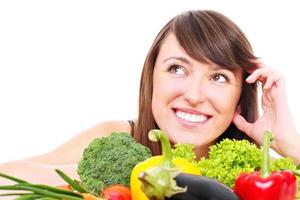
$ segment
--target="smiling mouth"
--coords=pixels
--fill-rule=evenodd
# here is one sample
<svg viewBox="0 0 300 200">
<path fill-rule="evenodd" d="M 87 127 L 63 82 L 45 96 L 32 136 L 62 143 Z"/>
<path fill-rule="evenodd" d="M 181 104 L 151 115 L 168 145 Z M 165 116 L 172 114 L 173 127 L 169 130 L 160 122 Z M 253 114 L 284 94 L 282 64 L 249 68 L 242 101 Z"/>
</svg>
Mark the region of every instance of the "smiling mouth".
<svg viewBox="0 0 300 200">
<path fill-rule="evenodd" d="M 202 123 L 208 120 L 211 116 L 207 115 L 199 114 L 190 113 L 178 110 L 174 110 L 176 116 L 181 119 L 187 122 L 194 123 Z"/>
</svg>

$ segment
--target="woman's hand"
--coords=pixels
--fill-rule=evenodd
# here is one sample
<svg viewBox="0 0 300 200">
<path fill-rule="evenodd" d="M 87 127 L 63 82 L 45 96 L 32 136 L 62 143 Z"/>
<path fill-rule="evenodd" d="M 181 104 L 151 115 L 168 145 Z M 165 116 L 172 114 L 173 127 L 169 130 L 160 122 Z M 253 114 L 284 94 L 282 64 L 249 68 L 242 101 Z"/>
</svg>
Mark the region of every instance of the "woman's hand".
<svg viewBox="0 0 300 200">
<path fill-rule="evenodd" d="M 273 136 L 272 147 L 275 151 L 283 156 L 287 156 L 292 158 L 298 163 L 300 163 L 300 135 L 298 134 L 294 125 L 290 111 L 289 111 L 287 99 L 285 91 L 285 82 L 283 76 L 278 74 L 276 71 L 265 66 L 261 62 L 257 62 L 257 67 L 245 81 L 250 84 L 258 81 L 262 83 L 262 105 L 263 115 L 258 118 L 254 123 L 250 123 L 245 120 L 240 114 L 236 113 L 233 120 L 234 124 L 242 131 L 252 138 L 260 144 L 262 144 L 264 130 L 269 130 L 273 132 Z"/>
</svg>

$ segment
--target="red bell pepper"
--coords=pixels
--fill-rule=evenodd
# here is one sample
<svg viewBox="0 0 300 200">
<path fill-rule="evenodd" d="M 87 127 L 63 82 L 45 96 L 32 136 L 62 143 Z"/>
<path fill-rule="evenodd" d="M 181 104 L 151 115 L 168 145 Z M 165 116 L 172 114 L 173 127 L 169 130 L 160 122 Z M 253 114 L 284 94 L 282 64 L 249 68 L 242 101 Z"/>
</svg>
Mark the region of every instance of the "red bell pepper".
<svg viewBox="0 0 300 200">
<path fill-rule="evenodd" d="M 269 131 L 264 132 L 263 147 L 263 155 L 261 168 L 260 172 L 256 171 L 252 173 L 243 173 L 236 179 L 235 186 L 234 190 L 242 200 L 293 200 L 296 198 L 297 188 L 297 183 L 295 175 L 289 170 L 270 172 L 270 158 L 269 153 L 270 143 L 272 135 Z"/>
</svg>

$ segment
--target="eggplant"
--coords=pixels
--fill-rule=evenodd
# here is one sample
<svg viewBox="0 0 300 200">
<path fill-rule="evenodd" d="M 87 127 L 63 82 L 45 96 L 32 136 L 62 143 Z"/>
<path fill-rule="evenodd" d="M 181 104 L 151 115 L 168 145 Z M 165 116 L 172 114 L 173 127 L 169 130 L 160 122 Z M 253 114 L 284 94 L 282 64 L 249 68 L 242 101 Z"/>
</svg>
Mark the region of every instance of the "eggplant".
<svg viewBox="0 0 300 200">
<path fill-rule="evenodd" d="M 187 187 L 187 191 L 184 193 L 179 193 L 172 196 L 168 198 L 165 199 L 168 200 L 239 200 L 239 198 L 233 191 L 233 190 L 224 184 L 214 179 L 204 176 L 194 175 L 183 173 L 181 173 L 175 177 L 175 181 L 176 181 L 178 186 L 183 187 Z"/>
</svg>

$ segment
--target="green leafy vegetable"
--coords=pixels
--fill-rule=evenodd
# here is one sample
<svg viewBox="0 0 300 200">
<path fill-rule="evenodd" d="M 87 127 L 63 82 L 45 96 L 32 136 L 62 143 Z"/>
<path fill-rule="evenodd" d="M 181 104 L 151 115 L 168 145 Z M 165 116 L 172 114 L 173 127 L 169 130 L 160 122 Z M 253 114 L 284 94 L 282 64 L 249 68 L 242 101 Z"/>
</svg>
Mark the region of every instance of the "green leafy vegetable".
<svg viewBox="0 0 300 200">
<path fill-rule="evenodd" d="M 193 150 L 195 146 L 196 145 L 190 144 L 184 144 L 179 143 L 175 144 L 171 151 L 172 151 L 172 156 L 175 157 L 179 157 L 184 158 L 189 161 L 192 162 L 196 162 L 196 155 L 194 151 Z"/>
<path fill-rule="evenodd" d="M 84 151 L 83 158 L 79 161 L 77 171 L 79 175 L 84 187 L 90 192 L 94 193 L 98 193 L 106 187 L 110 185 L 117 184 L 121 184 L 129 186 L 131 172 L 136 164 L 145 160 L 150 157 L 151 157 L 151 153 L 150 149 L 138 143 L 127 133 L 118 133 L 116 132 L 107 137 L 99 138 L 92 141 L 89 145 Z"/>
<path fill-rule="evenodd" d="M 209 152 L 209 159 L 203 158 L 198 163 L 200 168 L 201 174 L 218 180 L 223 183 L 230 187 L 233 187 L 235 182 L 236 177 L 242 172 L 250 172 L 254 171 L 256 167 L 260 166 L 261 158 L 261 150 L 259 149 L 253 144 L 246 140 L 235 140 L 225 139 L 221 141 L 221 142 L 211 146 Z"/>
<path fill-rule="evenodd" d="M 286 158 L 281 158 L 277 159 L 272 162 L 271 163 L 271 171 L 274 171 L 284 169 L 289 169 L 296 170 L 296 167 L 293 160 L 291 158 L 285 157 Z"/>
</svg>

